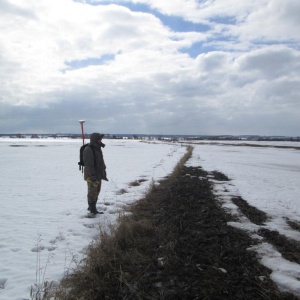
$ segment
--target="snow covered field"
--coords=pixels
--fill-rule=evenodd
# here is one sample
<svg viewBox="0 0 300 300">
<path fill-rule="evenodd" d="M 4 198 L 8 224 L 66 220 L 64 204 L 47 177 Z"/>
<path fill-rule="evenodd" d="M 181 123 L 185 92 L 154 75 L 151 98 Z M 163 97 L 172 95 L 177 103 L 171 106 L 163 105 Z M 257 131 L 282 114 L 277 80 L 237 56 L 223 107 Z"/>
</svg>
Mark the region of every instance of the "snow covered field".
<svg viewBox="0 0 300 300">
<path fill-rule="evenodd" d="M 87 213 L 86 184 L 78 167 L 80 140 L 60 139 L 45 139 L 41 140 L 21 139 L 0 139 L 0 162 L 1 166 L 0 179 L 1 184 L 0 237 L 0 300 L 29 299 L 30 289 L 36 283 L 40 283 L 44 280 L 57 280 L 68 270 L 72 259 L 80 260 L 84 249 L 91 241 L 93 236 L 97 233 L 98 223 L 104 225 L 114 221 L 118 216 L 118 212 L 126 205 L 141 198 L 151 183 L 169 174 L 187 150 L 179 145 L 155 144 L 148 144 L 137 141 L 113 140 L 105 140 L 106 146 L 103 151 L 107 167 L 109 182 L 103 182 L 101 195 L 98 207 L 105 211 L 104 215 L 99 215 L 94 219 L 86 218 Z M 128 186 L 132 182 L 140 179 L 145 181 L 139 186 Z M 128 193 L 120 193 L 123 189 Z"/>
<path fill-rule="evenodd" d="M 64 272 L 68 271 L 74 260 L 79 261 L 83 256 L 84 250 L 97 232 L 99 222 L 103 226 L 115 221 L 123 207 L 142 197 L 153 181 L 157 181 L 169 174 L 186 150 L 178 144 L 150 143 L 127 140 L 105 140 L 106 146 L 103 151 L 107 167 L 109 182 L 104 181 L 98 205 L 105 213 L 94 219 L 87 218 L 86 185 L 77 167 L 79 147 L 82 141 L 66 139 L 11 139 L 1 138 L 0 143 L 1 180 L 0 241 L 0 300 L 30 299 L 30 288 L 36 283 L 40 283 L 44 280 L 59 280 Z M 252 205 L 266 212 L 271 218 L 267 225 L 271 229 L 277 230 L 281 233 L 300 241 L 300 233 L 291 229 L 287 226 L 285 217 L 300 222 L 300 152 L 292 149 L 242 147 L 199 143 L 195 147 L 193 156 L 187 165 L 200 165 L 207 171 L 217 170 L 227 175 L 232 181 L 217 183 L 215 190 L 226 208 L 237 214 L 237 210 L 229 201 L 231 196 L 241 196 Z M 300 284 L 295 278 L 300 278 L 300 266 L 283 260 L 271 246 L 263 243 L 256 251 L 262 255 L 263 263 L 274 270 L 273 279 L 283 288 L 291 289 L 300 295 Z M 240 223 L 230 224 L 246 229 L 253 235 L 257 226 L 242 218 Z M 129 186 L 136 180 L 141 180 L 141 186 Z"/>
<path fill-rule="evenodd" d="M 200 143 L 195 147 L 193 157 L 187 164 L 193 166 L 197 165 L 202 167 L 207 171 L 212 171 L 216 170 L 228 176 L 232 180 L 221 182 L 216 180 L 214 190 L 225 208 L 231 211 L 232 214 L 238 215 L 240 219 L 240 223 L 231 222 L 231 225 L 246 230 L 256 238 L 261 238 L 255 234 L 260 227 L 276 230 L 281 234 L 300 242 L 300 232 L 292 229 L 287 223 L 287 219 L 300 223 L 300 150 L 291 149 L 269 148 L 270 145 L 299 147 L 299 143 L 273 142 L 251 142 L 252 146 L 250 147 L 241 146 L 241 147 L 226 145 L 231 142 L 220 142 L 219 144 L 211 143 L 206 144 Z M 300 265 L 290 262 L 282 258 L 280 254 L 269 243 L 262 243 L 258 246 L 252 248 L 260 255 L 262 264 L 272 270 L 272 278 L 283 291 L 290 291 L 299 296 L 300 296 Z M 252 223 L 245 217 L 241 215 L 230 199 L 234 196 L 240 196 L 251 205 L 267 213 L 269 219 L 264 226 L 258 226 Z M 257 147 L 251 147 L 255 144 L 260 145 L 266 145 L 266 148 Z"/>
</svg>

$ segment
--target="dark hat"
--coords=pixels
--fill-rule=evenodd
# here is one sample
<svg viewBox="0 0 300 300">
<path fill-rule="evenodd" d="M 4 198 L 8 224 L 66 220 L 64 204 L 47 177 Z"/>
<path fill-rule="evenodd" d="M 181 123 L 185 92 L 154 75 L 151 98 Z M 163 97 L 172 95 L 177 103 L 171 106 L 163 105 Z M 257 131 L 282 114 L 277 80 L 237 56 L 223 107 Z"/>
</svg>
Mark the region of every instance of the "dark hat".
<svg viewBox="0 0 300 300">
<path fill-rule="evenodd" d="M 101 139 L 104 137 L 104 134 L 100 133 L 92 133 L 90 137 L 90 139 L 91 143 L 95 142 L 95 143 L 99 142 L 97 141 Z"/>
</svg>

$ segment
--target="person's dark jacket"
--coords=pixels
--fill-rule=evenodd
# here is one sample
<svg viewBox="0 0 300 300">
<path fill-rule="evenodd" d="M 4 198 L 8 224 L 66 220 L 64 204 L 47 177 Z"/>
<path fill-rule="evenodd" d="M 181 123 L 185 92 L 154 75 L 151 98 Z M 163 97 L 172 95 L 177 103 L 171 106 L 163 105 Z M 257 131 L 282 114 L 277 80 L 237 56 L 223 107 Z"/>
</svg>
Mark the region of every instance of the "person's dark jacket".
<svg viewBox="0 0 300 300">
<path fill-rule="evenodd" d="M 83 159 L 85 167 L 84 168 L 84 180 L 86 180 L 90 178 L 96 177 L 97 180 L 106 179 L 106 166 L 104 161 L 103 154 L 101 149 L 101 145 L 98 142 L 98 140 L 102 139 L 103 135 L 104 134 L 94 133 L 90 135 L 90 142 L 89 146 L 85 147 L 84 151 L 83 152 Z"/>
</svg>

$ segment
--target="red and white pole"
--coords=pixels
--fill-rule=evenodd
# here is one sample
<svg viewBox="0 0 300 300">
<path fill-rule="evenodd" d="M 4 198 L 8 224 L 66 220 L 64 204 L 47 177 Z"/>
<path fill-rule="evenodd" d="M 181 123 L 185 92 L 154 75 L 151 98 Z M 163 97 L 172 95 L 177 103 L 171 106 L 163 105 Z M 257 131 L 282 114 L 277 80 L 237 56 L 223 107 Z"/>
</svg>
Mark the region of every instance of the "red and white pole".
<svg viewBox="0 0 300 300">
<path fill-rule="evenodd" d="M 85 121 L 86 120 L 79 120 L 79 122 L 81 126 L 82 138 L 83 144 L 84 146 L 84 130 L 83 125 Z"/>
<path fill-rule="evenodd" d="M 79 120 L 80 125 L 81 125 L 82 138 L 83 146 L 84 144 L 84 130 L 83 125 L 85 121 L 86 120 Z M 80 164 L 79 166 L 79 170 L 81 170 L 83 174 L 83 168 L 82 169 Z"/>
</svg>

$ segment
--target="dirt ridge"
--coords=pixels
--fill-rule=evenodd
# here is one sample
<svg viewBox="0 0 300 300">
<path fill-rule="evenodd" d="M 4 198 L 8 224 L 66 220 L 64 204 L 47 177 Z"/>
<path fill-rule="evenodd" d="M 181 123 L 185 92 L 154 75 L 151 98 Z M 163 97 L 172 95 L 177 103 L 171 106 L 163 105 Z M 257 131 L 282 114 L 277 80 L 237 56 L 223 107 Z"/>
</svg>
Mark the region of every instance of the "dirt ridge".
<svg viewBox="0 0 300 300">
<path fill-rule="evenodd" d="M 68 291 L 65 299 L 163 299 L 168 300 L 199 299 L 224 300 L 228 299 L 241 300 L 267 299 L 278 300 L 293 300 L 298 298 L 288 293 L 281 293 L 270 277 L 271 271 L 259 263 L 256 254 L 247 249 L 257 243 L 246 232 L 230 226 L 226 223 L 236 220 L 224 210 L 214 195 L 211 178 L 223 181 L 226 177 L 219 172 L 208 173 L 200 167 L 181 166 L 176 172 L 151 189 L 144 199 L 137 201 L 129 210 L 130 214 L 122 216 L 118 225 L 110 234 L 102 232 L 100 238 L 89 248 L 87 257 L 74 273 L 68 275 L 62 282 L 62 291 Z M 265 238 L 271 243 L 273 238 L 277 238 L 276 234 L 264 231 Z M 247 205 L 239 199 L 243 206 L 244 212 L 250 207 L 249 214 L 256 214 L 255 209 Z M 298 256 L 289 256 L 298 261 Z"/>
<path fill-rule="evenodd" d="M 152 221 L 159 230 L 159 246 L 156 255 L 165 263 L 157 272 L 154 285 L 147 277 L 142 284 L 146 286 L 147 293 L 157 298 L 159 293 L 163 293 L 165 299 L 298 299 L 293 295 L 280 292 L 270 278 L 270 271 L 259 263 L 254 252 L 246 250 L 256 242 L 250 238 L 247 233 L 227 225 L 227 222 L 232 221 L 232 217 L 223 210 L 214 196 L 212 183 L 208 179 L 208 174 L 200 167 L 183 167 L 176 180 L 166 181 L 153 192 L 150 199 L 138 202 L 136 206 L 137 212 L 150 210 L 149 216 L 154 215 Z M 146 218 L 145 214 L 139 217 Z"/>
</svg>

